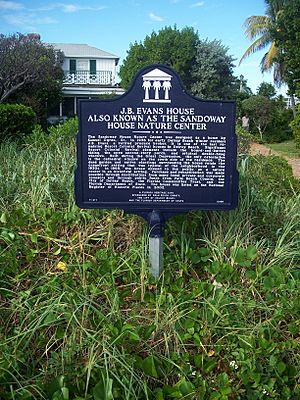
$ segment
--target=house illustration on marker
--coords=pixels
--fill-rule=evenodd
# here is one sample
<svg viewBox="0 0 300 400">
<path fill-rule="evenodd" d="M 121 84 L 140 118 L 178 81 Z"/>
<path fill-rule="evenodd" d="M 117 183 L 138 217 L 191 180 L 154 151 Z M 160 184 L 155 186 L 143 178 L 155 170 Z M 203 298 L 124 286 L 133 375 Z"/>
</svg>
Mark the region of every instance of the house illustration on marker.
<svg viewBox="0 0 300 400">
<path fill-rule="evenodd" d="M 143 80 L 142 88 L 144 89 L 145 93 L 143 101 L 144 102 L 169 103 L 171 103 L 170 95 L 169 94 L 172 87 L 171 83 L 172 75 L 169 74 L 157 68 L 156 68 L 145 74 L 142 76 Z"/>
</svg>

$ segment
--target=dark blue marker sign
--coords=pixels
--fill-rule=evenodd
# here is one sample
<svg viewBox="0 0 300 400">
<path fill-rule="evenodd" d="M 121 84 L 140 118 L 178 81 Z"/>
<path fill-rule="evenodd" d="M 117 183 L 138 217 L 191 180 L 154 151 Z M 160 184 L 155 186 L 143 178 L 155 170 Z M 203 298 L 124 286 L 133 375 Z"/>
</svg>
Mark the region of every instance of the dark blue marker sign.
<svg viewBox="0 0 300 400">
<path fill-rule="evenodd" d="M 82 208 L 120 208 L 143 216 L 147 219 L 162 215 L 166 217 L 193 209 L 206 210 L 228 210 L 237 207 L 238 177 L 236 166 L 235 103 L 231 101 L 204 101 L 191 96 L 186 93 L 177 74 L 170 68 L 160 65 L 151 65 L 139 72 L 130 90 L 119 98 L 112 100 L 81 100 L 79 106 L 79 132 L 77 140 L 77 168 L 75 176 L 76 204 Z"/>
</svg>

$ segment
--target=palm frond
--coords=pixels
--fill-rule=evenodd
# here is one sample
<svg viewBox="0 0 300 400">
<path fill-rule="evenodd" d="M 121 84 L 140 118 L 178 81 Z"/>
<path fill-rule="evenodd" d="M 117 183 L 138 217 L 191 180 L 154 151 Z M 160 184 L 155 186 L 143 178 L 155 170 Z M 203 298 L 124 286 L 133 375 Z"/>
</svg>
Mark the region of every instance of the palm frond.
<svg viewBox="0 0 300 400">
<path fill-rule="evenodd" d="M 273 78 L 274 82 L 277 87 L 280 87 L 284 81 L 284 73 L 285 67 L 284 63 L 279 63 L 274 60 L 276 60 L 276 56 L 272 58 L 269 54 L 269 53 L 271 49 L 271 54 L 273 50 L 270 48 L 268 52 L 264 55 L 260 64 L 262 73 L 263 72 L 270 72 L 273 68 Z"/>
<path fill-rule="evenodd" d="M 273 73 L 273 79 L 276 86 L 279 87 L 284 83 L 284 79 L 285 65 L 286 64 L 282 63 L 275 62 L 273 68 L 274 68 Z"/>
<path fill-rule="evenodd" d="M 285 6 L 286 0 L 265 0 L 266 6 L 266 15 L 268 16 L 274 21 L 277 19 L 278 15 L 278 14 L 283 8 Z"/>
<path fill-rule="evenodd" d="M 239 62 L 239 66 L 241 64 L 244 59 L 248 57 L 252 54 L 264 48 L 268 45 L 270 44 L 270 37 L 268 36 L 262 36 L 253 42 L 246 50 L 242 56 Z"/>
<path fill-rule="evenodd" d="M 269 72 L 273 67 L 273 65 L 268 65 L 266 62 L 266 60 L 268 56 L 268 52 L 266 52 L 263 57 L 260 63 L 261 72 Z"/>
<path fill-rule="evenodd" d="M 280 52 L 280 50 L 272 39 L 270 33 L 276 25 L 276 21 L 281 11 L 287 0 L 265 0 L 266 6 L 266 15 L 262 16 L 251 16 L 246 19 L 243 25 L 245 28 L 245 34 L 250 40 L 257 39 L 246 49 L 239 62 L 239 66 L 243 60 L 252 54 L 270 45 L 269 49 L 265 54 L 260 64 L 262 72 L 270 71 L 273 67 L 273 75 L 274 83 L 279 87 L 283 81 L 284 67 L 284 63 L 278 63 L 277 57 Z"/>
<path fill-rule="evenodd" d="M 251 40 L 255 39 L 257 36 L 261 36 L 267 34 L 269 34 L 269 29 L 271 22 L 270 18 L 266 16 L 252 16 L 248 18 L 244 22 L 243 26 L 247 29 L 245 29 L 245 35 Z"/>
<path fill-rule="evenodd" d="M 272 42 L 270 47 L 269 49 L 263 58 L 261 62 L 261 66 L 262 72 L 269 70 L 272 68 L 275 62 L 275 60 L 279 53 L 279 50 L 275 43 L 276 42 Z"/>
</svg>

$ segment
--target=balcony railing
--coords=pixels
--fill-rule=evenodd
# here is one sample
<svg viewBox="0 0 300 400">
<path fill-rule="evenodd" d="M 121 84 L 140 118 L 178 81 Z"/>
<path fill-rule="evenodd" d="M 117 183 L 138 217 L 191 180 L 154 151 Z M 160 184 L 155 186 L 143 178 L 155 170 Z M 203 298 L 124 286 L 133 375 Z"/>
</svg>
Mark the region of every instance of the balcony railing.
<svg viewBox="0 0 300 400">
<path fill-rule="evenodd" d="M 85 85 L 91 84 L 92 85 L 114 85 L 112 73 L 111 71 L 96 71 L 96 73 L 92 73 L 89 71 L 81 70 L 83 71 L 70 72 L 72 71 L 65 71 L 64 82 L 62 82 L 66 85 L 82 84 Z"/>
</svg>

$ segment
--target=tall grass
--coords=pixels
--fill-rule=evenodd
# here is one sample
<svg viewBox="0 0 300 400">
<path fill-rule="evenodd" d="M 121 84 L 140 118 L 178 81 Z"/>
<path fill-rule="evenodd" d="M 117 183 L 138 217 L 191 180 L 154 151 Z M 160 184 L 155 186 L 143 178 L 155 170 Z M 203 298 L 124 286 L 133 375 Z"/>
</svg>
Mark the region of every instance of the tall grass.
<svg viewBox="0 0 300 400">
<path fill-rule="evenodd" d="M 0 190 L 0 194 L 1 204 L 3 208 L 8 210 L 18 207 L 29 213 L 35 215 L 40 206 L 47 206 L 54 209 L 59 203 L 60 206 L 72 205 L 74 191 L 73 178 L 75 154 L 75 138 L 64 135 L 52 137 L 47 137 L 37 128 L 33 135 L 24 146 L 20 147 L 20 144 L 12 142 L 2 143 L 0 147 L 0 156 L 2 161 L 1 166 L 0 175 L 2 183 Z"/>
<path fill-rule="evenodd" d="M 243 157 L 240 163 L 240 196 L 238 209 L 228 212 L 192 212 L 169 219 L 165 231 L 165 271 L 158 282 L 148 274 L 148 230 L 141 219 L 118 210 L 79 210 L 74 204 L 73 185 L 76 121 L 71 121 L 46 135 L 38 129 L 22 144 L 2 143 L 0 150 L 0 265 L 0 399 L 105 399 L 267 399 L 299 399 L 299 302 L 296 295 L 299 291 L 300 233 L 300 196 L 297 184 L 286 169 L 284 184 L 277 178 L 286 166 L 276 159 L 265 161 L 260 158 Z"/>
</svg>

